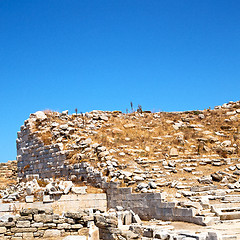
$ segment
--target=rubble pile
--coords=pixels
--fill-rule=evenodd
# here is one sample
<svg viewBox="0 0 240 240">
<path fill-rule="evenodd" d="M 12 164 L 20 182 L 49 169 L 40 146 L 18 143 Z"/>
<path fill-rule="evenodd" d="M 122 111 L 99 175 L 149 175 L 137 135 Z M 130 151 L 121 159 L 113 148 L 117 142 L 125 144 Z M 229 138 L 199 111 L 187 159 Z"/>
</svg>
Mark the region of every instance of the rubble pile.
<svg viewBox="0 0 240 240">
<path fill-rule="evenodd" d="M 10 203 L 16 201 L 24 201 L 28 202 L 41 201 L 45 202 L 45 199 L 52 199 L 56 196 L 66 195 L 70 193 L 73 194 L 86 194 L 87 186 L 75 186 L 73 182 L 71 181 L 55 180 L 51 178 L 51 179 L 38 180 L 34 179 L 26 182 L 21 182 L 17 184 L 11 186 L 3 190 L 0 190 L 0 194 L 3 203 Z"/>
</svg>

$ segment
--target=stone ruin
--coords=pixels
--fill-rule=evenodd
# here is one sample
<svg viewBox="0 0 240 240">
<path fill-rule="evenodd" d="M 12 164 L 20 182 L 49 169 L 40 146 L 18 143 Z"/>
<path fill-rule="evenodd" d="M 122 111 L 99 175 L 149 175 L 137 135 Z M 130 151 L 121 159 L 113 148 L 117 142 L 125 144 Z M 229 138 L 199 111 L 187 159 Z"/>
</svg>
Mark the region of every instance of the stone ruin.
<svg viewBox="0 0 240 240">
<path fill-rule="evenodd" d="M 118 111 L 109 112 L 95 111 L 89 113 L 69 115 L 67 110 L 61 113 L 40 111 L 30 115 L 18 133 L 17 144 L 17 168 L 18 182 L 1 191 L 2 201 L 0 212 L 2 219 L 0 235 L 3 239 L 24 239 L 48 237 L 64 238 L 68 239 L 72 236 L 93 239 L 145 239 L 238 239 L 240 233 L 217 231 L 217 227 L 229 222 L 234 223 L 238 222 L 240 217 L 240 183 L 239 179 L 240 169 L 238 150 L 238 131 L 240 111 L 240 102 L 231 102 L 210 110 L 174 113 L 134 112 L 126 115 Z M 202 226 L 200 231 L 192 231 L 188 227 L 178 230 L 172 226 L 173 222 L 185 222 Z M 214 116 L 217 124 L 212 124 Z M 92 234 L 92 228 L 96 233 Z M 135 141 L 134 136 L 139 142 Z"/>
</svg>

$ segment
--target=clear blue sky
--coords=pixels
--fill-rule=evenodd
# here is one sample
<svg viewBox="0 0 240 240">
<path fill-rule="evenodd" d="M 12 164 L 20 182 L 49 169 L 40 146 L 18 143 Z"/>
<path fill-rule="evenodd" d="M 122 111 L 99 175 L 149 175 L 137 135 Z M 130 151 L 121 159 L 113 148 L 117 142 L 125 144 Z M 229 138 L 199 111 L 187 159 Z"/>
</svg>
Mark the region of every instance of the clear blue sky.
<svg viewBox="0 0 240 240">
<path fill-rule="evenodd" d="M 16 155 L 15 141 L 17 132 L 29 114 L 40 110 L 49 109 L 61 111 L 67 109 L 73 113 L 75 108 L 83 112 L 90 111 L 94 109 L 105 110 L 126 110 L 132 101 L 135 107 L 139 104 L 146 110 L 177 111 L 195 109 L 203 109 L 231 101 L 239 101 L 240 79 L 240 0 L 97 0 L 93 1 L 87 0 L 33 0 L 0 0 L 0 76 L 1 82 L 0 95 L 1 99 L 0 118 L 1 133 L 0 144 L 0 162 L 15 159 Z"/>
</svg>

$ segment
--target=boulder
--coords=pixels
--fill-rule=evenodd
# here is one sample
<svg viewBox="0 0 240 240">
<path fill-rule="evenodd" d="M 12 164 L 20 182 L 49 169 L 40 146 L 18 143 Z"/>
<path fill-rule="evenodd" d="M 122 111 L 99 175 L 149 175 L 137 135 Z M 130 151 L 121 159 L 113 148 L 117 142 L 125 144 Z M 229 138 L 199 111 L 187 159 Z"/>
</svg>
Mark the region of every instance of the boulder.
<svg viewBox="0 0 240 240">
<path fill-rule="evenodd" d="M 157 184 L 154 182 L 149 182 L 149 184 L 148 184 L 151 189 L 156 189 L 157 188 Z"/>
<path fill-rule="evenodd" d="M 226 140 L 222 142 L 221 145 L 222 146 L 227 147 L 231 146 L 231 141 L 230 140 Z"/>
<path fill-rule="evenodd" d="M 47 119 L 47 118 L 46 114 L 42 111 L 37 111 L 37 112 L 33 114 L 36 118 L 36 119 L 43 120 Z"/>
<path fill-rule="evenodd" d="M 217 173 L 213 173 L 212 175 L 211 173 L 212 180 L 215 181 L 220 182 L 223 178 L 223 176 L 222 175 Z"/>
<path fill-rule="evenodd" d="M 138 189 L 148 188 L 148 184 L 146 183 L 139 183 L 137 186 Z"/>
<path fill-rule="evenodd" d="M 107 228 L 116 228 L 118 225 L 118 220 L 116 216 L 110 215 L 102 216 L 104 215 L 96 215 L 95 218 L 95 223 L 97 227 L 106 229 Z"/>
</svg>

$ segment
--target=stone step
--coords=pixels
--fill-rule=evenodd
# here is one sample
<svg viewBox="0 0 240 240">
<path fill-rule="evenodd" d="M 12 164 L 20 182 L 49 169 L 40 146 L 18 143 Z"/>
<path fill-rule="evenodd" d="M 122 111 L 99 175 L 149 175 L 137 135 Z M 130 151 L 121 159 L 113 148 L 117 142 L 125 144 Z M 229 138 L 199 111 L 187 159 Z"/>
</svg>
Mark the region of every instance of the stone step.
<svg viewBox="0 0 240 240">
<path fill-rule="evenodd" d="M 227 220 L 240 219 L 240 211 L 237 211 L 233 212 L 223 212 L 219 214 L 220 219 L 223 220 Z"/>
</svg>

